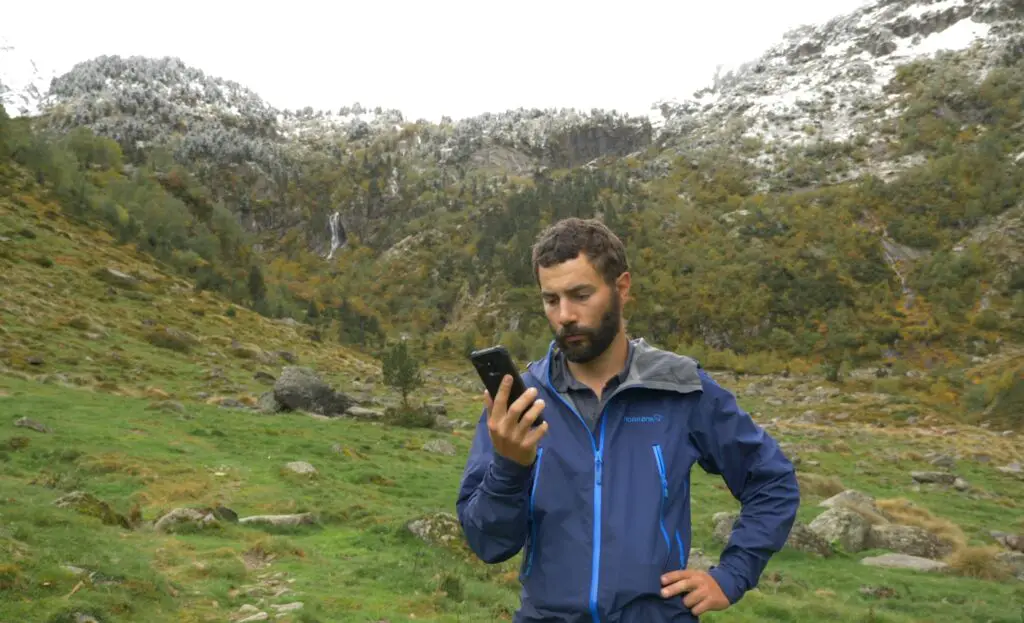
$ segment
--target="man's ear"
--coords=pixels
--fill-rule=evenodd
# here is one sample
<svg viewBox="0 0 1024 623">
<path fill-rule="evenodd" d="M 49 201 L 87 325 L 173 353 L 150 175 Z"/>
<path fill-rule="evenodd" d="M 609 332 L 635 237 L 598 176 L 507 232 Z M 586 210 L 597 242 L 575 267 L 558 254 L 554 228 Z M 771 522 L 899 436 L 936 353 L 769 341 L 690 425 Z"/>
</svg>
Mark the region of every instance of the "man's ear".
<svg viewBox="0 0 1024 623">
<path fill-rule="evenodd" d="M 623 272 L 616 280 L 616 288 L 623 303 L 629 300 L 630 289 L 631 285 L 631 276 L 629 272 Z"/>
</svg>

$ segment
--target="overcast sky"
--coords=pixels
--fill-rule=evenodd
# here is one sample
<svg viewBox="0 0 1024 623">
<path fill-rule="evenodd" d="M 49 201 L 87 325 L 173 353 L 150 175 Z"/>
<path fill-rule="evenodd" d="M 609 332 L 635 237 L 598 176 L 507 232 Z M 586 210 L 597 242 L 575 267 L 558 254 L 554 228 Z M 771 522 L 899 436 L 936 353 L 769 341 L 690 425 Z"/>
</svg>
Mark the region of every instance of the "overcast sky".
<svg viewBox="0 0 1024 623">
<path fill-rule="evenodd" d="M 518 107 L 596 107 L 645 114 L 656 100 L 687 97 L 707 83 L 717 64 L 733 65 L 752 59 L 779 40 L 785 30 L 804 23 L 818 23 L 866 4 L 867 0 L 531 0 L 497 1 L 442 0 L 349 2 L 184 0 L 156 4 L 112 0 L 47 2 L 46 0 L 6 2 L 0 34 L 39 64 L 62 73 L 76 63 L 102 54 L 176 56 L 209 74 L 240 82 L 278 108 L 336 108 L 356 102 L 401 109 L 407 118 L 437 119 L 444 113 L 456 118 Z"/>
</svg>

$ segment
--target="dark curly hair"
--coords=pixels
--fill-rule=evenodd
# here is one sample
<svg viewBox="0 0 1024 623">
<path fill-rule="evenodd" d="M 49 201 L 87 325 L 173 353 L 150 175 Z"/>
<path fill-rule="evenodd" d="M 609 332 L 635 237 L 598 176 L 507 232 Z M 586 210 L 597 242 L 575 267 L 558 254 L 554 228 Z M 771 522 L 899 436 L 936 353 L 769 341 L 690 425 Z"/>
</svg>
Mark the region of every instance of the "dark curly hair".
<svg viewBox="0 0 1024 623">
<path fill-rule="evenodd" d="M 537 237 L 532 252 L 532 261 L 535 278 L 539 281 L 539 267 L 545 268 L 571 260 L 583 253 L 609 285 L 614 285 L 615 279 L 628 270 L 628 262 L 623 242 L 605 224 L 596 219 L 584 219 L 572 217 L 557 222 L 541 232 Z"/>
</svg>

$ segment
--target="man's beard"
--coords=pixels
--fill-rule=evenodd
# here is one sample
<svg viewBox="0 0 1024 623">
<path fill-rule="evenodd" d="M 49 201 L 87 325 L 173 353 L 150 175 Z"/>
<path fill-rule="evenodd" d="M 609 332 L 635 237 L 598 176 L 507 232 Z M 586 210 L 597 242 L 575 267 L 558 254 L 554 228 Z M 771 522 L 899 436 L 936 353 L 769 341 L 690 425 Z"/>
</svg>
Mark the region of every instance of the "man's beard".
<svg viewBox="0 0 1024 623">
<path fill-rule="evenodd" d="M 607 311 L 602 315 L 599 326 L 593 329 L 579 326 L 575 324 L 564 326 L 555 335 L 556 343 L 563 352 L 568 360 L 574 363 L 588 363 L 602 354 L 611 345 L 620 330 L 621 308 L 618 292 L 613 292 L 613 298 Z M 585 340 L 569 343 L 566 339 L 573 336 L 583 336 Z"/>
</svg>

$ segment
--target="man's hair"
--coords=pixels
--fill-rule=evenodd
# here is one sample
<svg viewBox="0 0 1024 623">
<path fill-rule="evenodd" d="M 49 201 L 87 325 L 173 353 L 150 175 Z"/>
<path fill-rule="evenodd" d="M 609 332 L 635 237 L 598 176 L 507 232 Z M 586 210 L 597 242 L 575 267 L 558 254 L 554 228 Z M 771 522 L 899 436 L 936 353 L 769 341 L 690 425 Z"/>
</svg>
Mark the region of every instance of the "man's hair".
<svg viewBox="0 0 1024 623">
<path fill-rule="evenodd" d="M 603 223 L 596 219 L 582 219 L 573 217 L 556 222 L 538 235 L 532 250 L 532 261 L 535 278 L 539 280 L 539 267 L 547 268 L 574 259 L 583 253 L 607 283 L 612 286 L 616 278 L 628 269 L 628 262 L 623 242 Z"/>
</svg>

